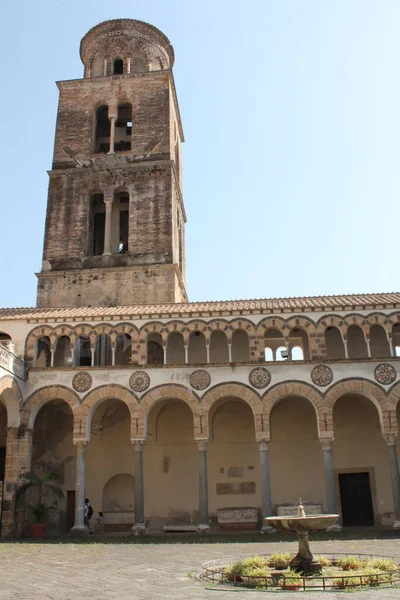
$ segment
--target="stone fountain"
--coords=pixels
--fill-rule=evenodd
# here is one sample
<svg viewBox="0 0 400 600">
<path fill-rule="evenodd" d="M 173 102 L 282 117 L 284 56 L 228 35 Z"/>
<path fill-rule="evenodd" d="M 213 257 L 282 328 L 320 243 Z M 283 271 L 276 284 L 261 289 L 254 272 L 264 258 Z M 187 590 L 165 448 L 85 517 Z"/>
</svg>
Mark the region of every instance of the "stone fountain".
<svg viewBox="0 0 400 600">
<path fill-rule="evenodd" d="M 291 570 L 296 571 L 306 576 L 318 573 L 321 569 L 321 563 L 315 559 L 310 549 L 309 542 L 309 530 L 324 530 L 333 525 L 340 516 L 335 514 L 306 516 L 304 508 L 300 498 L 296 516 L 274 517 L 269 517 L 265 518 L 265 523 L 278 531 L 293 531 L 297 533 L 299 541 L 299 547 L 297 555 L 293 558 L 290 564 Z"/>
</svg>

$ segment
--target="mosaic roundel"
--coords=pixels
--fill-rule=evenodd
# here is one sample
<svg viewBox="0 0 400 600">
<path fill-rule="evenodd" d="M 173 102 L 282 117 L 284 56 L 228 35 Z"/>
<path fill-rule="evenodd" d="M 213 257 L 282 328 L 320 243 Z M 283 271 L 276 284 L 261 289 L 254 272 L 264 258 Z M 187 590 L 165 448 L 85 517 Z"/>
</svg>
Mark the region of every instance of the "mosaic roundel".
<svg viewBox="0 0 400 600">
<path fill-rule="evenodd" d="M 92 379 L 91 375 L 87 372 L 82 371 L 76 374 L 73 378 L 72 382 L 72 386 L 76 392 L 85 392 L 89 390 L 92 385 Z"/>
<path fill-rule="evenodd" d="M 395 368 L 391 365 L 386 363 L 382 363 L 377 366 L 374 371 L 375 379 L 380 383 L 384 385 L 388 385 L 394 382 L 396 378 L 397 374 Z"/>
<path fill-rule="evenodd" d="M 211 382 L 211 378 L 208 372 L 204 370 L 198 370 L 193 372 L 190 376 L 190 383 L 191 387 L 197 390 L 204 390 L 209 386 Z"/>
<path fill-rule="evenodd" d="M 130 376 L 129 383 L 131 389 L 137 392 L 142 392 L 148 389 L 150 382 L 150 377 L 146 372 L 142 371 L 136 371 Z"/>
<path fill-rule="evenodd" d="M 252 386 L 257 389 L 261 389 L 267 387 L 271 381 L 271 377 L 270 373 L 266 368 L 262 367 L 258 367 L 251 370 L 249 374 L 249 381 Z"/>
<path fill-rule="evenodd" d="M 324 365 L 317 365 L 312 369 L 311 374 L 311 378 L 314 384 L 323 387 L 328 385 L 332 382 L 333 378 L 333 372 L 328 366 Z"/>
</svg>

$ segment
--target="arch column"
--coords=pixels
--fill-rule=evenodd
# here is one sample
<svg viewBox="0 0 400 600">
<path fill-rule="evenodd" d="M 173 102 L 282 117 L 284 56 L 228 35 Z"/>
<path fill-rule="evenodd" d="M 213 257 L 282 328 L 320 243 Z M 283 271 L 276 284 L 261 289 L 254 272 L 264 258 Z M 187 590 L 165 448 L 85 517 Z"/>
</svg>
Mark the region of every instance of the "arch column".
<svg viewBox="0 0 400 600">
<path fill-rule="evenodd" d="M 134 492 L 135 522 L 131 530 L 131 535 L 144 535 L 146 532 L 146 524 L 144 514 L 144 488 L 143 465 L 143 447 L 145 440 L 143 439 L 134 439 L 132 442 L 134 453 Z"/>
<path fill-rule="evenodd" d="M 86 441 L 80 440 L 74 442 L 77 448 L 76 479 L 75 513 L 75 518 L 74 525 L 71 530 L 73 533 L 80 534 L 87 533 L 88 530 L 84 522 L 85 485 L 85 453 L 87 445 L 88 445 Z"/>
<path fill-rule="evenodd" d="M 389 459 L 391 475 L 392 489 L 394 507 L 395 519 L 393 526 L 394 529 L 400 529 L 400 480 L 399 467 L 396 448 L 396 440 L 397 434 L 390 433 L 388 434 L 383 434 L 386 443 L 388 448 Z"/>
<path fill-rule="evenodd" d="M 104 194 L 105 214 L 105 226 L 104 249 L 103 256 L 112 254 L 112 216 L 113 198 L 112 194 L 109 192 Z"/>
<path fill-rule="evenodd" d="M 323 453 L 324 465 L 325 479 L 328 513 L 331 514 L 339 514 L 336 497 L 336 489 L 333 462 L 332 447 L 334 439 L 333 437 L 320 440 Z M 336 523 L 328 528 L 329 531 L 338 531 L 342 529 L 339 523 Z"/>
<path fill-rule="evenodd" d="M 264 519 L 267 517 L 272 516 L 272 500 L 271 495 L 270 470 L 268 448 L 268 440 L 265 439 L 257 441 L 259 447 L 260 463 L 261 490 L 262 516 L 262 522 L 261 533 L 276 533 L 275 529 L 265 524 Z"/>
<path fill-rule="evenodd" d="M 109 117 L 110 123 L 110 148 L 108 153 L 106 154 L 114 154 L 115 152 L 114 148 L 115 144 L 115 125 L 117 117 L 116 115 L 112 115 Z"/>
<path fill-rule="evenodd" d="M 201 532 L 208 531 L 210 528 L 209 524 L 208 501 L 208 472 L 207 449 L 208 439 L 196 440 L 198 445 L 199 455 L 199 509 L 201 522 L 198 527 L 198 531 Z"/>
</svg>

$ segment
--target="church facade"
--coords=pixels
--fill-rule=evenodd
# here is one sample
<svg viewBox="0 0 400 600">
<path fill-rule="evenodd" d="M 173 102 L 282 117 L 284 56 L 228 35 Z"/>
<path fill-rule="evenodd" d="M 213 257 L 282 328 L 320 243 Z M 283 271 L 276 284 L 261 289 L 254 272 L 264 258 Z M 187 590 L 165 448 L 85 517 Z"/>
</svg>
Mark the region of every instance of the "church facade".
<svg viewBox="0 0 400 600">
<path fill-rule="evenodd" d="M 103 511 L 106 531 L 206 530 L 210 528 L 262 528 L 263 517 L 289 512 L 300 496 L 308 511 L 338 513 L 342 526 L 400 526 L 400 495 L 398 430 L 400 419 L 400 293 L 214 302 L 188 302 L 185 286 L 185 210 L 182 191 L 181 145 L 184 139 L 173 75 L 174 51 L 168 39 L 157 28 L 137 20 L 123 19 L 103 22 L 89 31 L 79 46 L 85 74 L 82 79 L 58 82 L 59 100 L 53 162 L 50 175 L 42 268 L 38 276 L 37 308 L 0 309 L 0 460 L 1 536 L 22 532 L 29 514 L 15 497 L 25 471 L 57 473 L 65 497 L 49 520 L 50 532 L 84 532 L 84 498 L 88 496 L 96 512 Z"/>
</svg>

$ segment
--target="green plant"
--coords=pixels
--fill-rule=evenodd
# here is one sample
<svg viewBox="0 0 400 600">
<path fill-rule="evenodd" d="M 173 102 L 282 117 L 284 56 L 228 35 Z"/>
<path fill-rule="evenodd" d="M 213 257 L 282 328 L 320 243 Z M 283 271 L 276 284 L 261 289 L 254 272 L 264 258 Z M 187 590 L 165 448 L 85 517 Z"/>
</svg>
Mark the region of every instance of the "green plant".
<svg viewBox="0 0 400 600">
<path fill-rule="evenodd" d="M 17 498 L 25 496 L 28 490 L 32 489 L 36 491 L 37 500 L 36 500 L 35 504 L 28 506 L 34 517 L 34 523 L 44 523 L 47 512 L 56 508 L 57 504 L 57 499 L 50 505 L 46 505 L 43 501 L 43 495 L 48 489 L 52 495 L 59 499 L 64 499 L 64 494 L 61 488 L 56 482 L 58 479 L 57 475 L 51 472 L 48 472 L 40 476 L 32 471 L 21 475 L 21 480 L 25 482 L 18 488 L 17 494 Z"/>
<path fill-rule="evenodd" d="M 245 585 L 252 587 L 256 587 L 260 588 L 273 585 L 273 580 L 271 577 L 271 571 L 265 566 L 263 567 L 254 567 L 252 568 L 248 567 L 243 570 L 242 575 L 242 580 Z"/>
<path fill-rule="evenodd" d="M 394 561 L 390 559 L 380 558 L 375 558 L 368 561 L 366 566 L 367 568 L 376 569 L 380 571 L 395 571 L 399 569 L 399 565 L 397 565 Z"/>
<path fill-rule="evenodd" d="M 268 566 L 273 568 L 280 569 L 285 569 L 289 567 L 292 557 L 290 553 L 276 553 L 271 555 L 268 559 Z"/>
<path fill-rule="evenodd" d="M 303 576 L 296 572 L 292 571 L 286 575 L 283 576 L 280 582 L 281 588 L 285 590 L 286 589 L 297 589 L 302 585 L 303 581 Z"/>
<path fill-rule="evenodd" d="M 320 561 L 321 567 L 329 567 L 332 565 L 332 561 L 329 558 L 322 555 L 320 555 L 316 557 L 319 563 Z"/>
<path fill-rule="evenodd" d="M 255 555 L 248 558 L 244 559 L 241 563 L 244 570 L 253 569 L 260 569 L 267 568 L 268 564 L 267 559 L 264 557 L 257 555 Z"/>
<path fill-rule="evenodd" d="M 348 556 L 341 559 L 336 560 L 336 565 L 345 571 L 353 571 L 362 569 L 366 565 L 365 561 L 354 556 Z"/>
</svg>

